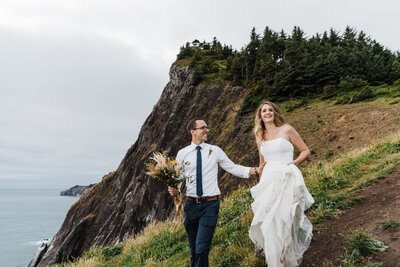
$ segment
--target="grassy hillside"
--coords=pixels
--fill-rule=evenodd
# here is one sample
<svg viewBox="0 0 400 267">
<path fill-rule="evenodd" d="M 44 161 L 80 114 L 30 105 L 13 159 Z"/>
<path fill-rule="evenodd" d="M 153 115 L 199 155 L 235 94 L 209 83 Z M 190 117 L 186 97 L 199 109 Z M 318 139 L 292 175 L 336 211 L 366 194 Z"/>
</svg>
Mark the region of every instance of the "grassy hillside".
<svg viewBox="0 0 400 267">
<path fill-rule="evenodd" d="M 296 99 L 277 103 L 281 110 L 287 122 L 293 126 L 301 135 L 311 150 L 310 163 L 316 160 L 332 158 L 362 146 L 373 140 L 382 138 L 397 130 L 400 123 L 400 85 L 395 86 L 380 86 L 370 87 L 372 93 L 369 98 L 359 102 L 350 104 L 339 104 L 341 99 L 353 96 L 359 92 L 358 90 L 342 92 L 328 99 L 321 96 L 310 98 Z M 243 165 L 253 165 L 258 163 L 253 159 L 258 159 L 254 138 L 251 132 L 254 125 L 254 115 L 250 113 L 238 117 L 241 102 L 236 105 L 226 103 L 213 109 L 214 111 L 207 122 L 211 129 L 209 136 L 210 142 L 221 147 L 231 159 Z M 235 178 L 225 172 L 220 179 L 220 186 L 223 194 L 237 189 L 236 184 L 248 187 L 252 185 L 240 178 L 235 184 L 228 182 Z M 223 117 L 217 112 L 228 114 L 223 121 L 219 120 Z M 301 165 L 306 167 L 308 161 Z M 243 151 L 250 151 L 244 154 Z"/>
<path fill-rule="evenodd" d="M 306 183 L 316 202 L 307 213 L 314 226 L 314 231 L 323 231 L 329 221 L 333 219 L 343 210 L 359 202 L 357 196 L 361 190 L 392 172 L 400 165 L 400 132 L 398 132 L 400 104 L 400 96 L 398 87 L 374 87 L 369 101 L 350 105 L 335 102 L 345 96 L 341 95 L 329 100 L 313 99 L 285 102 L 280 104 L 290 124 L 294 125 L 299 131 L 314 152 L 311 163 L 305 163 L 302 169 Z M 169 232 L 170 222 L 160 222 L 149 225 L 139 234 L 118 245 L 92 249 L 74 263 L 61 264 L 57 266 L 189 266 L 189 251 L 183 226 L 175 233 Z M 226 197 L 222 203 L 217 226 L 210 255 L 210 266 L 264 266 L 264 262 L 254 257 L 254 249 L 247 233 L 252 217 L 250 205 L 252 201 L 248 186 L 242 186 Z M 244 126 L 247 122 L 250 130 L 251 122 L 243 121 Z M 229 146 L 226 153 L 229 155 Z"/>
</svg>

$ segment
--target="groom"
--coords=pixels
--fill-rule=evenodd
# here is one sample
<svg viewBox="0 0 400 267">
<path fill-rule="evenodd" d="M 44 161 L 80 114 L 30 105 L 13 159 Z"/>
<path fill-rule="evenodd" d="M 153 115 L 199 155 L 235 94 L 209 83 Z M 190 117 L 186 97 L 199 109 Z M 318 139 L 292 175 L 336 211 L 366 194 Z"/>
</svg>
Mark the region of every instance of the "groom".
<svg viewBox="0 0 400 267">
<path fill-rule="evenodd" d="M 185 166 L 186 186 L 186 198 L 184 212 L 184 225 L 186 230 L 191 256 L 191 267 L 198 267 L 209 266 L 208 255 L 210 250 L 212 239 L 217 222 L 220 203 L 219 195 L 221 193 L 217 182 L 218 164 L 226 171 L 236 176 L 247 178 L 251 175 L 255 175 L 260 173 L 263 168 L 257 167 L 246 167 L 234 164 L 219 147 L 205 143 L 209 130 L 208 126 L 204 120 L 197 119 L 189 122 L 186 129 L 192 138 L 191 144 L 178 152 L 176 159 L 181 166 Z M 177 189 L 168 186 L 169 193 L 173 196 L 177 193 Z"/>
</svg>

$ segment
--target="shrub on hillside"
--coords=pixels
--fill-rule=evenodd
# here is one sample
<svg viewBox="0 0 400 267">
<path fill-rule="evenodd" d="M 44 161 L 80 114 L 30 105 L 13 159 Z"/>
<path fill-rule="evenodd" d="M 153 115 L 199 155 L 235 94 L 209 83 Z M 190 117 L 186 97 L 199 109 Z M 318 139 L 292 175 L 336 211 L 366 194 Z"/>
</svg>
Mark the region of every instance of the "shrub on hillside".
<svg viewBox="0 0 400 267">
<path fill-rule="evenodd" d="M 355 90 L 360 89 L 367 86 L 368 84 L 368 82 L 364 80 L 359 78 L 355 78 L 348 76 L 344 77 L 346 78 L 341 79 L 340 83 L 338 85 L 338 89 L 340 89 L 342 91 L 351 91 Z"/>
<path fill-rule="evenodd" d="M 350 102 L 350 103 L 354 103 L 358 102 L 371 98 L 373 96 L 373 92 L 371 88 L 367 86 L 362 88 L 361 89 L 361 90 L 354 94 L 351 99 Z"/>
<path fill-rule="evenodd" d="M 334 104 L 346 104 L 350 103 L 351 99 L 348 95 L 347 95 L 337 98 Z"/>
<path fill-rule="evenodd" d="M 393 98 L 400 97 L 400 84 L 398 88 L 394 88 L 392 91 L 391 89 L 390 96 L 391 97 Z"/>
<path fill-rule="evenodd" d="M 323 95 L 322 99 L 328 99 L 332 97 L 336 93 L 338 89 L 336 85 L 334 85 L 328 84 L 323 87 Z"/>
<path fill-rule="evenodd" d="M 294 102 L 289 102 L 289 104 L 286 108 L 286 111 L 289 112 L 293 112 L 295 110 L 304 106 L 308 104 L 307 100 L 303 99 L 301 101 L 293 103 Z"/>
</svg>

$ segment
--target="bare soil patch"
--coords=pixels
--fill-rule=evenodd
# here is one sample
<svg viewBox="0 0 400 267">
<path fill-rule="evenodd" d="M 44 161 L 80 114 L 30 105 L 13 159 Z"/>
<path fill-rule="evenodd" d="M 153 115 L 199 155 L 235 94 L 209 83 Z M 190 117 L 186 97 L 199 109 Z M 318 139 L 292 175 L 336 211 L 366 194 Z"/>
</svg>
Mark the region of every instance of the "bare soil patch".
<svg viewBox="0 0 400 267">
<path fill-rule="evenodd" d="M 336 266 L 340 266 L 346 247 L 345 238 L 351 233 L 361 228 L 375 238 L 385 243 L 390 248 L 386 251 L 377 253 L 370 258 L 370 262 L 382 262 L 383 266 L 392 267 L 400 266 L 400 227 L 394 228 L 383 229 L 382 223 L 388 219 L 400 222 L 400 168 L 373 185 L 366 188 L 360 193 L 361 201 L 351 208 L 341 213 L 339 217 L 330 223 L 325 230 L 319 233 L 315 234 L 312 242 L 309 248 L 304 255 L 301 267 L 314 266 L 330 266 L 328 262 L 332 263 Z"/>
<path fill-rule="evenodd" d="M 311 151 L 310 161 L 333 157 L 365 145 L 374 140 L 385 137 L 398 130 L 400 123 L 400 104 L 390 105 L 385 102 L 365 102 L 353 104 L 326 106 L 305 110 L 300 110 L 284 115 L 287 120 L 301 135 Z"/>
</svg>

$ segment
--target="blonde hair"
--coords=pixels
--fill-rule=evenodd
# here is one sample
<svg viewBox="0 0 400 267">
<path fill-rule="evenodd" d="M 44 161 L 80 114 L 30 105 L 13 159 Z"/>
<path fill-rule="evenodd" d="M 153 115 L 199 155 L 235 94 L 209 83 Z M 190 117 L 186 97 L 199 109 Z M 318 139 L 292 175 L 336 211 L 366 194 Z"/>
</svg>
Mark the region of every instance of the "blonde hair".
<svg viewBox="0 0 400 267">
<path fill-rule="evenodd" d="M 262 108 L 264 105 L 268 105 L 272 107 L 274 114 L 274 124 L 279 127 L 285 124 L 284 120 L 278 108 L 273 102 L 269 101 L 264 101 L 258 108 L 255 117 L 255 125 L 253 130 L 256 140 L 258 146 L 260 145 L 262 141 L 267 130 L 261 117 L 261 112 Z"/>
</svg>

